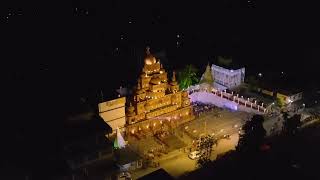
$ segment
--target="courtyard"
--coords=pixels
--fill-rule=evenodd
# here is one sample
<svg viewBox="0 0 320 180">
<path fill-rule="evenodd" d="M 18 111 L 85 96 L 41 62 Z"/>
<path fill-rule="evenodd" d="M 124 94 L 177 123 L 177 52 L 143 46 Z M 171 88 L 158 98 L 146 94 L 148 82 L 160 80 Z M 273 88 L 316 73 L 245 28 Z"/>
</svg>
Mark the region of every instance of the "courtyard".
<svg viewBox="0 0 320 180">
<path fill-rule="evenodd" d="M 210 159 L 214 160 L 219 155 L 235 148 L 239 138 L 238 133 L 240 128 L 245 122 L 249 118 L 249 114 L 245 112 L 234 111 L 234 112 L 218 108 L 205 108 L 205 111 L 198 113 L 198 115 L 195 119 L 180 126 L 162 137 L 157 136 L 150 133 L 139 140 L 129 136 L 127 140 L 130 146 L 135 150 L 145 159 L 151 160 L 150 166 L 131 172 L 134 179 L 138 178 L 144 175 L 160 168 L 163 168 L 173 176 L 178 177 L 197 168 L 196 160 L 191 160 L 188 156 L 189 152 L 195 150 L 195 142 L 201 135 L 210 134 L 218 139 L 218 144 L 213 147 L 213 152 Z M 222 137 L 225 135 L 231 135 L 228 139 Z"/>
</svg>

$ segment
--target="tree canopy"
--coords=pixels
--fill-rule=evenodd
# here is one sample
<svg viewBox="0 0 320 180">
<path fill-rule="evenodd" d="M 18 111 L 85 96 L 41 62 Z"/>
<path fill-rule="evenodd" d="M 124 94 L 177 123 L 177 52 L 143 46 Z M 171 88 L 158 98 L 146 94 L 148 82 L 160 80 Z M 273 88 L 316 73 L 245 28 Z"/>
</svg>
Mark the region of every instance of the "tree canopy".
<svg viewBox="0 0 320 180">
<path fill-rule="evenodd" d="M 240 135 L 240 138 L 238 143 L 237 150 L 240 152 L 253 152 L 258 151 L 260 147 L 263 143 L 264 139 L 266 135 L 266 131 L 263 126 L 264 117 L 260 115 L 254 115 L 251 119 L 244 124 L 242 128 L 243 134 Z"/>
<path fill-rule="evenodd" d="M 224 66 L 229 67 L 232 63 L 232 61 L 233 63 L 232 58 L 230 58 L 219 56 L 218 59 L 218 64 Z"/>
<path fill-rule="evenodd" d="M 192 85 L 197 84 L 199 81 L 198 74 L 197 76 L 198 70 L 198 69 L 192 65 L 186 65 L 184 69 L 178 72 L 178 80 L 180 88 L 181 89 L 186 89 Z"/>
<path fill-rule="evenodd" d="M 283 113 L 283 119 L 284 117 L 283 126 L 283 130 L 286 134 L 291 135 L 293 135 L 297 133 L 298 129 L 301 125 L 301 115 L 297 114 L 296 114 L 290 118 L 288 118 L 288 114 L 287 113 Z"/>
<path fill-rule="evenodd" d="M 251 91 L 256 90 L 257 90 L 257 89 L 259 85 L 257 78 L 254 76 L 248 76 L 247 81 L 247 82 L 249 86 L 249 88 Z"/>
</svg>

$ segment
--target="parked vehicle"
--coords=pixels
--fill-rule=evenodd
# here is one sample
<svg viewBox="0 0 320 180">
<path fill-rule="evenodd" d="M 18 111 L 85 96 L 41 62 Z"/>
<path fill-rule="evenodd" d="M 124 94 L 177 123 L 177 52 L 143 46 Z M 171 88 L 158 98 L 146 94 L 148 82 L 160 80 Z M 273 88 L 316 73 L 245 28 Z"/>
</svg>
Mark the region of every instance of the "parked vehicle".
<svg viewBox="0 0 320 180">
<path fill-rule="evenodd" d="M 230 139 L 230 135 L 228 134 L 227 134 L 223 136 L 223 138 L 228 139 Z"/>
<path fill-rule="evenodd" d="M 118 180 L 132 180 L 131 175 L 129 172 L 121 172 L 118 177 Z"/>
<path fill-rule="evenodd" d="M 194 151 L 192 152 L 187 156 L 191 159 L 194 160 L 199 158 L 200 156 L 200 152 L 198 151 Z"/>
</svg>

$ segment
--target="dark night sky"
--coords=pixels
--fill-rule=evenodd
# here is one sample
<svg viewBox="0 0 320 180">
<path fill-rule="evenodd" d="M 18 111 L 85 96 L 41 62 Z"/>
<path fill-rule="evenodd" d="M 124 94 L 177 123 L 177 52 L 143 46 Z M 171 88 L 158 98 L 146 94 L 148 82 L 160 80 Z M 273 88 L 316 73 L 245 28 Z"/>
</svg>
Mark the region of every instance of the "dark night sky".
<svg viewBox="0 0 320 180">
<path fill-rule="evenodd" d="M 84 97 L 95 106 L 99 98 L 99 91 L 103 90 L 106 97 L 111 98 L 117 87 L 135 83 L 141 68 L 141 61 L 147 45 L 151 47 L 151 52 L 166 51 L 168 61 L 163 62 L 166 68 L 170 70 L 182 68 L 187 63 L 195 64 L 202 72 L 206 64 L 219 55 L 232 56 L 237 63 L 245 66 L 248 73 L 255 75 L 259 72 L 285 72 L 294 76 L 294 82 L 319 88 L 318 70 L 320 54 L 318 20 L 317 12 L 303 1 L 297 4 L 274 1 L 251 0 L 250 2 L 239 0 L 217 0 L 213 2 L 183 1 L 156 1 L 94 0 L 41 2 L 8 0 L 8 6 L 1 6 L 0 18 L 1 30 L 0 37 L 1 45 L 1 102 L 5 106 L 2 126 L 0 137 L 4 139 L 3 143 L 8 145 L 1 149 L 8 153 L 13 153 L 17 159 L 8 159 L 8 162 L 21 165 L 19 157 L 34 158 L 34 156 L 25 154 L 29 151 L 40 157 L 37 153 L 48 152 L 37 147 L 45 142 L 49 155 L 53 154 L 50 150 L 55 149 L 56 136 L 64 116 L 77 109 L 80 103 L 80 97 Z M 21 147 L 28 148 L 25 153 L 21 153 Z M 178 40 L 180 47 L 175 46 Z M 31 162 L 27 159 L 23 162 Z"/>
<path fill-rule="evenodd" d="M 103 90 L 107 96 L 121 85 L 134 84 L 141 67 L 141 60 L 147 45 L 151 46 L 151 52 L 166 51 L 168 62 L 163 62 L 169 70 L 182 68 L 186 63 L 194 64 L 203 70 L 208 61 L 212 62 L 217 55 L 231 55 L 237 63 L 246 66 L 248 73 L 252 73 L 272 71 L 279 72 L 283 70 L 294 75 L 302 68 L 308 81 L 317 80 L 314 76 L 310 77 L 317 69 L 317 60 L 319 56 L 319 36 L 317 26 L 317 13 L 311 9 L 306 9 L 312 5 L 267 1 L 246 1 L 220 0 L 202 3 L 177 1 L 172 2 L 128 1 L 121 0 L 106 1 L 98 0 L 94 1 L 80 0 L 70 2 L 33 4 L 12 2 L 11 8 L 2 8 L 1 21 L 5 25 L 1 38 L 5 48 L 2 55 L 5 81 L 9 83 L 8 89 L 15 89 L 16 94 L 23 94 L 25 89 L 35 92 L 43 90 L 46 98 L 52 97 L 59 93 L 66 99 L 73 97 L 77 99 L 81 96 L 97 98 L 98 90 Z M 178 40 L 180 44 L 179 48 L 175 45 Z"/>
<path fill-rule="evenodd" d="M 54 86 L 69 88 L 73 91 L 75 86 L 79 87 L 76 91 L 95 89 L 101 89 L 113 91 L 114 87 L 125 86 L 128 82 L 132 84 L 141 68 L 138 57 L 142 57 L 146 46 L 151 46 L 153 52 L 162 50 L 166 51 L 169 62 L 164 64 L 173 69 L 181 68 L 185 63 L 192 63 L 201 68 L 218 55 L 231 55 L 238 63 L 246 66 L 248 71 L 254 73 L 261 71 L 277 71 L 284 68 L 295 73 L 297 68 L 306 67 L 310 64 L 315 65 L 319 56 L 317 43 L 319 39 L 316 21 L 318 16 L 311 10 L 306 11 L 302 4 L 290 4 L 289 9 L 283 9 L 287 4 L 283 3 L 274 5 L 273 2 L 266 3 L 262 1 L 243 1 L 221 0 L 209 3 L 181 2 L 183 1 L 152 3 L 148 1 L 95 1 L 79 0 L 68 3 L 44 4 L 33 3 L 33 6 L 23 7 L 27 4 L 13 4 L 12 7 L 21 7 L 4 9 L 2 15 L 2 20 L 5 25 L 1 40 L 6 44 L 3 58 L 6 62 L 5 71 L 8 82 L 13 82 L 12 76 L 20 76 L 24 78 L 32 77 L 30 81 L 34 81 L 35 86 L 39 86 L 38 81 L 49 81 L 45 76 L 51 76 Z M 177 40 L 181 44 L 179 48 L 175 47 Z M 135 48 L 137 57 L 133 54 Z M 36 81 L 33 76 L 40 78 Z M 22 15 L 8 15 L 9 13 Z M 181 38 L 176 38 L 178 33 Z M 301 63 L 292 63 L 297 61 Z"/>
</svg>

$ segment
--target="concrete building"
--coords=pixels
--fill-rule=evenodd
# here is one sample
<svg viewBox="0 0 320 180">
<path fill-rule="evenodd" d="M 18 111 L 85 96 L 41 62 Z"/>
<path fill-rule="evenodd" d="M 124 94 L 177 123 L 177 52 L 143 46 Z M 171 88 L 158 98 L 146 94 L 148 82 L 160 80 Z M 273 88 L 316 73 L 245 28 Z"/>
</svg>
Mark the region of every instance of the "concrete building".
<svg viewBox="0 0 320 180">
<path fill-rule="evenodd" d="M 237 70 L 231 69 L 227 69 L 213 64 L 211 67 L 212 77 L 213 75 L 214 81 L 214 88 L 219 89 L 217 90 L 231 89 L 236 87 L 240 85 L 244 82 L 245 76 L 245 68 L 235 69 Z"/>
<path fill-rule="evenodd" d="M 300 91 L 291 91 L 291 92 L 289 91 L 279 90 L 277 93 L 276 97 L 285 105 L 295 102 L 296 102 L 302 99 L 302 92 Z"/>
<path fill-rule="evenodd" d="M 64 158 L 66 160 L 67 164 L 71 170 L 81 169 L 85 167 L 94 163 L 108 159 L 112 159 L 112 142 L 107 139 L 105 135 L 111 133 L 111 128 L 103 121 L 101 117 L 91 112 L 87 112 L 68 118 L 63 126 L 64 127 L 61 133 L 62 139 Z"/>
<path fill-rule="evenodd" d="M 112 133 L 110 134 L 115 134 L 117 129 L 117 128 L 122 129 L 124 128 L 126 122 L 125 113 L 125 107 L 126 99 L 125 97 L 122 97 L 115 99 L 104 102 L 98 104 L 99 112 L 99 114 L 106 123 L 112 128 Z"/>
</svg>

